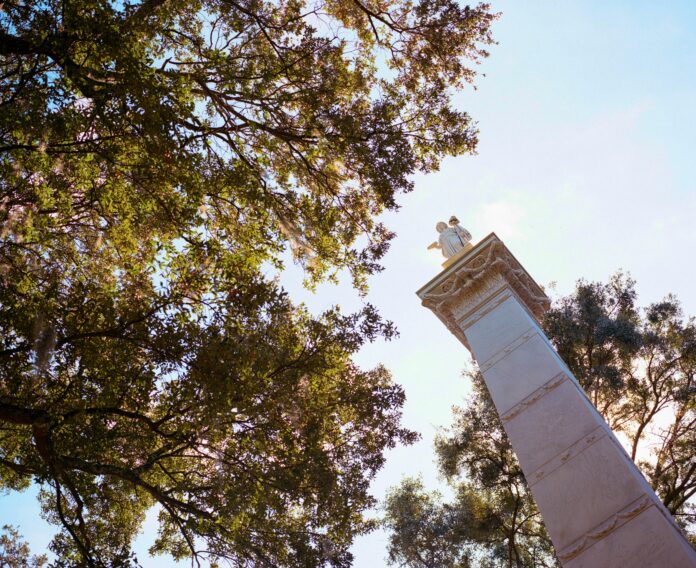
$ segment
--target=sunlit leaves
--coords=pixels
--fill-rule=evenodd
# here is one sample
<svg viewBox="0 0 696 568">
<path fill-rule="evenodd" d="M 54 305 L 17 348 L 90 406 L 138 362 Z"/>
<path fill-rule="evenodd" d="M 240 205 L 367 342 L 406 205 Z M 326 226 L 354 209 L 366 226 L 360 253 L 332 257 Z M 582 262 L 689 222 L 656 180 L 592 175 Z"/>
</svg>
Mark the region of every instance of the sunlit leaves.
<svg viewBox="0 0 696 568">
<path fill-rule="evenodd" d="M 473 65 L 484 55 L 494 17 L 486 4 L 466 9 L 452 0 L 409 2 L 206 0 L 92 0 L 24 2 L 3 2 L 0 34 L 0 484 L 14 490 L 39 482 L 44 515 L 61 529 L 51 546 L 62 564 L 113 565 L 134 562 L 129 548 L 149 506 L 160 507 L 160 533 L 153 552 L 228 559 L 236 566 L 347 566 L 352 537 L 374 526 L 361 515 L 373 502 L 366 490 L 388 447 L 415 437 L 399 425 L 403 393 L 385 369 L 359 370 L 350 359 L 365 341 L 395 334 L 370 305 L 351 317 L 333 309 L 316 318 L 293 304 L 267 275 L 291 259 L 304 267 L 309 287 L 347 272 L 362 293 L 394 234 L 376 219 L 384 210 L 397 208 L 399 194 L 411 189 L 413 172 L 434 170 L 443 156 L 475 151 L 477 130 L 467 115 L 451 106 L 452 89 L 474 77 Z"/>
</svg>

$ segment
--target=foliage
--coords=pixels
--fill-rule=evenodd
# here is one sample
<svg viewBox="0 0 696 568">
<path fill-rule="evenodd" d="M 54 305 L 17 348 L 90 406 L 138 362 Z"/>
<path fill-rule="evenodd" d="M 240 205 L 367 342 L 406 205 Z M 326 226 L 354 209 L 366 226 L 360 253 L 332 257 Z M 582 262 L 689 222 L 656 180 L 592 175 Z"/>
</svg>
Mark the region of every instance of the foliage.
<svg viewBox="0 0 696 568">
<path fill-rule="evenodd" d="M 476 75 L 464 63 L 487 55 L 480 46 L 490 43 L 488 6 L 462 7 L 452 0 L 406 0 L 371 4 L 355 0 L 304 2 L 297 0 L 145 0 L 141 3 L 94 0 L 4 1 L 1 40 L 3 103 L 0 107 L 3 197 L 6 216 L 25 241 L 61 240 L 62 255 L 101 251 L 108 243 L 128 255 L 135 248 L 151 259 L 157 246 L 185 236 L 197 244 L 229 240 L 257 261 L 274 259 L 287 242 L 315 279 L 337 268 L 349 268 L 358 283 L 377 267 L 391 234 L 373 218 L 385 208 L 395 208 L 397 194 L 411 189 L 410 173 L 434 169 L 442 156 L 474 150 L 477 131 L 467 115 L 450 107 L 450 90 Z M 362 250 L 353 246 L 360 235 L 369 243 Z"/>
<path fill-rule="evenodd" d="M 455 496 L 452 502 L 442 502 L 407 479 L 392 490 L 387 501 L 385 524 L 390 533 L 390 562 L 413 568 L 440 566 L 491 568 L 499 566 L 533 568 L 556 566 L 552 548 L 524 478 L 479 372 L 468 373 L 474 391 L 466 407 L 455 409 L 455 422 L 448 437 L 442 436 L 436 442 L 439 466 L 451 485 Z M 418 514 L 412 519 L 408 518 L 416 509 L 411 503 L 429 503 L 428 515 Z M 441 564 L 426 562 L 424 558 L 439 558 Z"/>
<path fill-rule="evenodd" d="M 151 0 L 116 2 L 105 0 L 7 0 L 0 17 L 0 485 L 17 491 L 39 482 L 44 516 L 61 528 L 51 546 L 62 564 L 113 565 L 132 563 L 130 544 L 150 506 L 160 508 L 160 533 L 153 552 L 229 559 L 234 566 L 346 566 L 352 537 L 372 527 L 361 515 L 373 502 L 366 485 L 383 462 L 383 449 L 415 437 L 399 425 L 403 392 L 382 368 L 366 371 L 356 368 L 350 357 L 364 342 L 395 333 L 368 304 L 359 314 L 343 315 L 335 308 L 316 318 L 293 304 L 268 273 L 278 272 L 290 255 L 305 268 L 309 286 L 347 270 L 361 292 L 387 248 L 391 233 L 375 220 L 380 211 L 396 208 L 398 194 L 411 189 L 411 173 L 435 169 L 441 157 L 475 150 L 477 129 L 468 116 L 450 106 L 451 89 L 475 78 L 471 64 L 485 56 L 493 15 L 487 5 L 464 7 L 452 0 L 325 0 Z"/>
<path fill-rule="evenodd" d="M 466 555 L 457 538 L 456 528 L 460 525 L 455 517 L 456 508 L 448 505 L 442 505 L 440 495 L 425 493 L 423 483 L 419 479 L 406 478 L 397 492 L 393 490 L 387 495 L 385 506 L 386 513 L 385 521 L 392 531 L 389 562 L 429 568 L 439 567 L 456 568 L 468 566 Z"/>
<path fill-rule="evenodd" d="M 628 441 L 629 455 L 639 466 L 672 515 L 685 527 L 696 522 L 696 511 L 689 501 L 696 493 L 696 338 L 696 323 L 693 317 L 684 319 L 679 301 L 671 295 L 641 311 L 636 306 L 635 282 L 619 274 L 606 284 L 579 282 L 575 295 L 560 302 L 546 317 L 545 328 L 559 353 L 569 365 L 588 395 L 612 428 Z"/>
<path fill-rule="evenodd" d="M 419 480 L 407 479 L 389 493 L 386 502 L 384 524 L 390 530 L 389 563 L 422 568 L 463 568 L 492 565 L 497 558 L 504 558 L 509 552 L 503 543 L 507 529 L 506 511 L 510 501 L 517 503 L 516 497 L 498 496 L 492 491 L 480 491 L 471 484 L 461 483 L 456 486 L 452 503 L 444 502 L 438 493 L 427 493 Z M 511 530 L 518 530 L 514 524 Z"/>
<path fill-rule="evenodd" d="M 556 302 L 543 321 L 544 330 L 591 399 L 614 430 L 624 439 L 631 454 L 665 505 L 687 531 L 693 531 L 694 515 L 693 496 L 696 492 L 696 402 L 694 383 L 696 375 L 696 325 L 693 318 L 684 319 L 678 301 L 671 296 L 642 310 L 636 306 L 635 282 L 618 273 L 607 284 L 579 281 L 573 294 Z M 471 535 L 459 544 L 473 558 L 476 551 L 478 565 L 514 567 L 556 566 L 552 546 L 479 371 L 467 374 L 472 381 L 473 393 L 465 408 L 455 408 L 455 421 L 450 430 L 439 437 L 436 446 L 440 468 L 456 489 L 471 492 L 484 502 L 491 513 L 491 520 L 483 534 Z M 392 492 L 390 499 L 432 500 L 420 487 L 415 493 L 407 481 Z M 391 523 L 392 560 L 402 559 L 404 529 Z M 424 531 L 421 537 L 446 557 L 453 558 L 462 553 L 456 546 L 452 552 L 437 539 L 431 541 Z M 429 514 L 435 518 L 449 508 L 463 505 L 444 503 Z M 406 566 L 423 566 L 416 561 L 401 561 Z M 418 551 L 426 550 L 428 546 L 418 544 Z"/>
<path fill-rule="evenodd" d="M 0 567 L 5 568 L 39 568 L 45 565 L 47 559 L 45 555 L 31 555 L 30 549 L 27 543 L 23 541 L 16 528 L 10 525 L 3 525 L 0 537 Z"/>
</svg>

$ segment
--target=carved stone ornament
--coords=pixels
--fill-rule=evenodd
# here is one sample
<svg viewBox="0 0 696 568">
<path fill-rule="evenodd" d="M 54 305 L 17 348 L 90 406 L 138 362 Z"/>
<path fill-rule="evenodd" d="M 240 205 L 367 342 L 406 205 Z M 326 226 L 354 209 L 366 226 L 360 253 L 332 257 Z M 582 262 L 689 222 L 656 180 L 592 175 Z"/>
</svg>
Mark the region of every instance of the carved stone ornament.
<svg viewBox="0 0 696 568">
<path fill-rule="evenodd" d="M 549 306 L 550 301 L 538 284 L 534 281 L 497 236 L 492 233 L 468 252 L 427 284 L 417 292 L 423 305 L 431 309 L 453 334 L 469 348 L 468 343 L 460 324 L 491 298 L 501 290 L 511 289 L 536 319 L 540 319 Z"/>
<path fill-rule="evenodd" d="M 546 383 L 537 389 L 532 393 L 501 416 L 501 420 L 505 423 L 513 419 L 526 409 L 534 404 L 547 394 L 565 381 L 570 381 L 570 380 L 565 373 L 561 372 L 556 375 Z"/>
<path fill-rule="evenodd" d="M 567 561 L 577 556 L 597 541 L 605 537 L 609 534 L 653 504 L 653 502 L 646 494 L 633 502 L 626 507 L 586 534 L 576 542 L 557 553 L 558 558 L 563 562 Z"/>
</svg>

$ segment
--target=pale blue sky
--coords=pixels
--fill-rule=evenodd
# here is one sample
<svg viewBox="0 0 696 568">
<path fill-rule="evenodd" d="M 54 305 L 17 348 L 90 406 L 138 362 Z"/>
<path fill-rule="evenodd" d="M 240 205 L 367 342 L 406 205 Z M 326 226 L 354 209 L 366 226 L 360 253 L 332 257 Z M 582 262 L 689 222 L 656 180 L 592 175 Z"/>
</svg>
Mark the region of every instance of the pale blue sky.
<svg viewBox="0 0 696 568">
<path fill-rule="evenodd" d="M 385 260 L 385 271 L 372 280 L 368 300 L 396 323 L 402 335 L 396 341 L 369 346 L 360 353 L 359 362 L 368 367 L 383 361 L 406 390 L 405 424 L 423 434 L 421 443 L 389 452 L 388 463 L 373 484 L 372 492 L 379 497 L 405 475 L 421 475 L 431 487 L 439 485 L 433 459 L 432 440 L 437 428 L 451 423 L 450 407 L 464 399 L 468 386 L 459 373 L 470 362 L 468 353 L 430 312 L 420 306 L 415 291 L 439 271 L 440 258 L 425 247 L 435 238 L 434 223 L 455 213 L 477 240 L 494 230 L 541 285 L 556 282 L 556 294 L 568 294 L 577 278 L 605 280 L 619 267 L 631 272 L 638 282 L 639 300 L 645 304 L 673 291 L 682 301 L 687 314 L 696 314 L 696 175 L 696 1 L 675 2 L 619 1 L 548 2 L 493 2 L 503 15 L 493 28 L 499 44 L 491 49 L 491 57 L 482 65 L 478 88 L 457 95 L 457 102 L 480 123 L 479 155 L 447 159 L 437 173 L 417 178 L 415 191 L 401 200 L 402 210 L 384 219 L 399 234 Z M 38 508 L 30 493 L 0 497 L 0 523 L 18 524 L 37 552 L 50 540 L 51 528 L 38 518 Z M 350 309 L 361 304 L 349 285 L 326 286 L 313 296 L 300 288 L 298 271 L 290 270 L 284 280 L 294 296 L 318 310 L 334 302 Z M 386 535 L 379 532 L 358 539 L 354 547 L 357 568 L 385 567 Z M 139 539 L 139 556 L 144 566 L 170 566 L 168 559 L 148 559 L 145 553 L 151 532 Z"/>
</svg>

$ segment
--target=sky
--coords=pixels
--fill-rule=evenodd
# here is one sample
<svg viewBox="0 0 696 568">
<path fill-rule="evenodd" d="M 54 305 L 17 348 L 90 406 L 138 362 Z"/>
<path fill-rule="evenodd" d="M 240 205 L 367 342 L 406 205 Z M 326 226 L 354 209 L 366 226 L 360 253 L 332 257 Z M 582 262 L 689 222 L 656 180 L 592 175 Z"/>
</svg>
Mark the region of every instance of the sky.
<svg viewBox="0 0 696 568">
<path fill-rule="evenodd" d="M 384 261 L 384 272 L 372 278 L 367 299 L 399 327 L 399 339 L 368 345 L 357 357 L 363 368 L 384 363 L 407 392 L 403 423 L 423 436 L 419 443 L 389 451 L 386 464 L 372 485 L 371 492 L 380 499 L 405 476 L 421 476 L 428 487 L 445 489 L 434 462 L 433 439 L 438 430 L 452 423 L 452 405 L 463 403 L 470 387 L 460 373 L 472 364 L 469 353 L 419 301 L 414 292 L 441 270 L 439 252 L 426 249 L 436 237 L 435 223 L 456 215 L 477 241 L 494 231 L 552 298 L 571 293 L 577 279 L 605 281 L 619 268 L 636 278 L 640 304 L 646 305 L 672 292 L 681 300 L 685 313 L 696 315 L 696 49 L 696 1 L 655 2 L 636 1 L 564 1 L 493 1 L 493 8 L 503 14 L 493 27 L 497 44 L 481 67 L 476 90 L 468 89 L 456 95 L 457 106 L 470 113 L 480 128 L 478 155 L 445 159 L 438 172 L 416 177 L 415 190 L 401 199 L 401 209 L 383 219 L 398 234 Z M 0 496 L 0 524 L 17 524 L 36 552 L 44 550 L 54 531 L 40 519 L 34 493 Z M 363 302 L 347 283 L 323 286 L 314 295 L 301 288 L 301 273 L 291 268 L 282 278 L 295 300 L 303 300 L 314 311 L 337 303 L 350 312 Z M 357 539 L 353 547 L 356 568 L 386 567 L 387 534 L 376 532 Z M 155 518 L 150 516 L 135 548 L 144 567 L 172 566 L 171 559 L 149 559 L 145 551 L 154 538 Z"/>
</svg>

